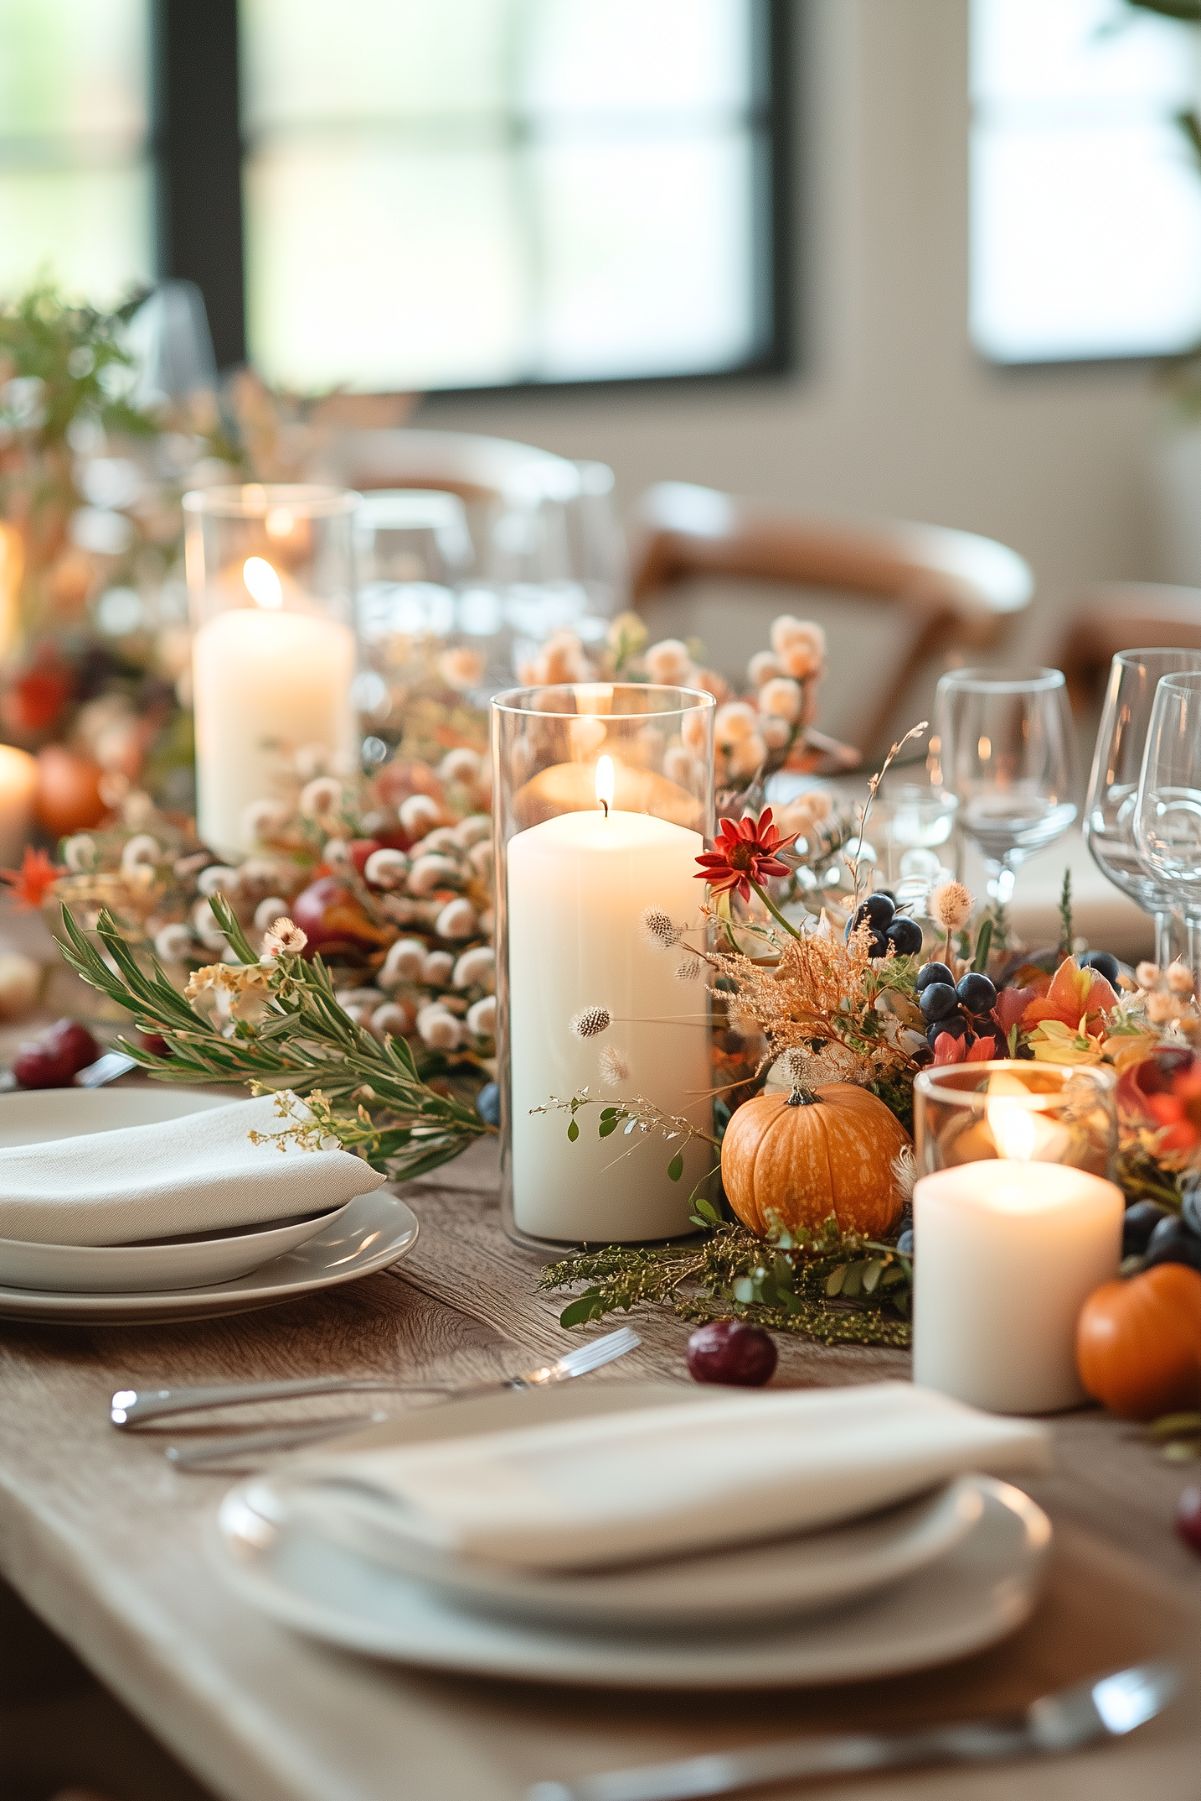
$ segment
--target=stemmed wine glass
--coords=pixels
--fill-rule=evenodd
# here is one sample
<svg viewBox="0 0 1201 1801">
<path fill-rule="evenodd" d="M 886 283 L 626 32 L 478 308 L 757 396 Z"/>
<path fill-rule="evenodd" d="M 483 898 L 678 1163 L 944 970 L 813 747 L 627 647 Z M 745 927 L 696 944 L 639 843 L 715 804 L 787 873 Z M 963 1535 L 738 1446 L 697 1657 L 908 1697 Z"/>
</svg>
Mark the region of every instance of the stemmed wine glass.
<svg viewBox="0 0 1201 1801">
<path fill-rule="evenodd" d="M 1004 906 L 1012 896 L 1017 866 L 1030 854 L 1054 842 L 1074 822 L 1072 732 L 1063 672 L 1050 669 L 1013 671 L 971 668 L 950 672 L 939 680 L 935 704 L 931 778 L 945 796 L 957 800 L 962 829 L 981 851 L 987 867 L 989 895 L 996 906 Z"/>
<path fill-rule="evenodd" d="M 1201 652 L 1159 647 L 1130 649 L 1116 654 L 1112 661 L 1084 808 L 1083 831 L 1092 857 L 1105 877 L 1152 916 L 1155 927 L 1155 961 L 1163 968 L 1172 960 L 1173 916 L 1177 908 L 1177 897 L 1144 865 L 1135 836 L 1137 792 L 1157 684 L 1165 676 L 1201 670 Z"/>
<path fill-rule="evenodd" d="M 1195 972 L 1201 971 L 1201 670 L 1163 676 L 1155 691 L 1135 807 L 1135 836 L 1138 849 L 1150 874 L 1179 899 L 1188 927 L 1190 964 Z"/>
</svg>

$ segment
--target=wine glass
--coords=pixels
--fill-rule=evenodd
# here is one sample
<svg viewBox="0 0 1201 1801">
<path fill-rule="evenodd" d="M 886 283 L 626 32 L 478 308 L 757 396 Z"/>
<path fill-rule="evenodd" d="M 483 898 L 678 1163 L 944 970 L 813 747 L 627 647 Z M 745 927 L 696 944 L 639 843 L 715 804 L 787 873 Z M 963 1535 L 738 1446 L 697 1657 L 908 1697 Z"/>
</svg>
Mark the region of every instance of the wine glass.
<svg viewBox="0 0 1201 1801">
<path fill-rule="evenodd" d="M 1093 859 L 1106 878 L 1152 916 L 1155 927 L 1155 960 L 1162 968 L 1172 960 L 1172 930 L 1176 901 L 1170 889 L 1152 875 L 1143 862 L 1134 833 L 1138 785 L 1157 684 L 1163 676 L 1201 670 L 1201 652 L 1175 648 L 1136 648 L 1117 653 L 1112 661 L 1084 808 L 1083 834 Z"/>
<path fill-rule="evenodd" d="M 1201 967 L 1201 670 L 1163 676 L 1156 687 L 1136 798 L 1134 822 L 1137 847 L 1150 874 L 1178 897 L 1188 926 L 1190 964 L 1196 973 Z"/>
<path fill-rule="evenodd" d="M 936 693 L 931 761 L 931 778 L 946 798 L 957 801 L 962 829 L 981 851 L 988 871 L 988 892 L 995 906 L 1004 907 L 1012 895 L 1017 867 L 1028 855 L 1053 843 L 1078 816 L 1073 791 L 1072 729 L 1063 672 L 1050 669 L 1020 670 L 969 668 L 948 673 L 940 679 Z"/>
</svg>

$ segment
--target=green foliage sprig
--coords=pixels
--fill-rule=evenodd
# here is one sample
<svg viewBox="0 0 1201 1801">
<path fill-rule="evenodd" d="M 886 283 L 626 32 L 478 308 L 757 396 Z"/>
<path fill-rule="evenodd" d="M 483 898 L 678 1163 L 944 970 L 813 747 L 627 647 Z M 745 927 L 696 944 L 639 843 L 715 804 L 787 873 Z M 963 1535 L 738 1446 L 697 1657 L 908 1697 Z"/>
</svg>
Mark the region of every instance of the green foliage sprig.
<svg viewBox="0 0 1201 1801">
<path fill-rule="evenodd" d="M 456 1157 L 474 1138 L 493 1131 L 468 1103 L 430 1086 L 419 1074 L 409 1045 L 400 1037 L 377 1038 L 350 1018 L 338 1002 L 329 972 L 319 957 L 281 956 L 270 964 L 260 1002 L 243 1018 L 216 1013 L 180 994 L 154 956 L 136 956 L 111 913 L 100 913 L 94 940 L 64 907 L 64 959 L 82 979 L 131 1015 L 140 1032 L 164 1039 L 169 1050 L 162 1056 L 135 1040 L 121 1040 L 121 1047 L 154 1077 L 177 1082 L 238 1084 L 261 1092 L 287 1088 L 310 1099 L 323 1122 L 344 1145 L 396 1179 L 412 1179 Z M 224 898 L 218 894 L 209 904 L 242 971 L 259 968 L 259 958 Z"/>
<path fill-rule="evenodd" d="M 768 1241 L 760 1239 L 738 1223 L 725 1220 L 710 1202 L 698 1201 L 693 1222 L 704 1228 L 705 1236 L 665 1246 L 610 1247 L 576 1253 L 546 1268 L 539 1286 L 551 1292 L 588 1284 L 559 1315 L 563 1326 L 579 1325 L 643 1306 L 667 1306 L 691 1324 L 735 1315 L 772 1330 L 802 1335 L 824 1343 L 872 1343 L 904 1348 L 910 1341 L 909 1308 L 913 1261 L 891 1247 L 840 1230 L 833 1217 L 814 1233 L 791 1233 L 779 1227 Z"/>
</svg>

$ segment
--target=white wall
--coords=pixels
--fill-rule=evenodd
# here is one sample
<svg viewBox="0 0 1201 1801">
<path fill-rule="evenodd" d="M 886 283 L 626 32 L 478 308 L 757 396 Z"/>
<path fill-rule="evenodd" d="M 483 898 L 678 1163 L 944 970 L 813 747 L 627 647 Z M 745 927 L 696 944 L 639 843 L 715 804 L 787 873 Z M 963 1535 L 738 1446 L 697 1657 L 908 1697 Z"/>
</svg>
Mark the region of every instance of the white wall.
<svg viewBox="0 0 1201 1801">
<path fill-rule="evenodd" d="M 1023 638 L 1037 655 L 1056 642 L 1056 615 L 1076 585 L 1098 577 L 1154 578 L 1159 575 L 1148 470 L 1158 409 L 1149 371 L 1132 365 L 1004 372 L 975 357 L 967 337 L 967 0 L 800 0 L 798 179 L 802 201 L 798 257 L 803 368 L 788 378 L 711 387 L 426 403 L 424 421 L 509 436 L 612 463 L 627 501 L 658 478 L 690 479 L 789 503 L 805 511 L 908 517 L 976 529 L 1009 542 L 1030 559 L 1039 578 L 1039 601 Z"/>
</svg>

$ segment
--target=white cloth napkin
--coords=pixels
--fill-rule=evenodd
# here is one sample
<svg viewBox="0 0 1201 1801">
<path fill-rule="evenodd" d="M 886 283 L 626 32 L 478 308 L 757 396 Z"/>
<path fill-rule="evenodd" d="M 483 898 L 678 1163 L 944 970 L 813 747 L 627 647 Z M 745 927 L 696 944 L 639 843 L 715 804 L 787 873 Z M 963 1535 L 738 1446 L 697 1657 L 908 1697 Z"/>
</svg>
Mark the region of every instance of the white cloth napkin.
<svg viewBox="0 0 1201 1801">
<path fill-rule="evenodd" d="M 894 1382 L 823 1390 L 744 1394 L 444 1441 L 309 1459 L 300 1477 L 305 1484 L 350 1480 L 398 1504 L 388 1511 L 389 1529 L 407 1540 L 459 1556 L 524 1569 L 594 1568 L 811 1530 L 869 1513 L 972 1471 L 1007 1475 L 1044 1469 L 1049 1461 L 1049 1434 L 1036 1422 L 990 1416 L 929 1390 Z M 323 1501 L 339 1504 L 336 1487 L 325 1488 Z"/>
<path fill-rule="evenodd" d="M 284 1125 L 272 1095 L 197 1112 L 169 1121 L 0 1150 L 0 1237 L 29 1242 L 97 1246 L 255 1226 L 330 1210 L 382 1185 L 386 1178 L 340 1147 L 313 1150 L 251 1141 L 251 1130 L 272 1134 Z M 294 1112 L 303 1117 L 304 1103 L 292 1096 Z"/>
</svg>

